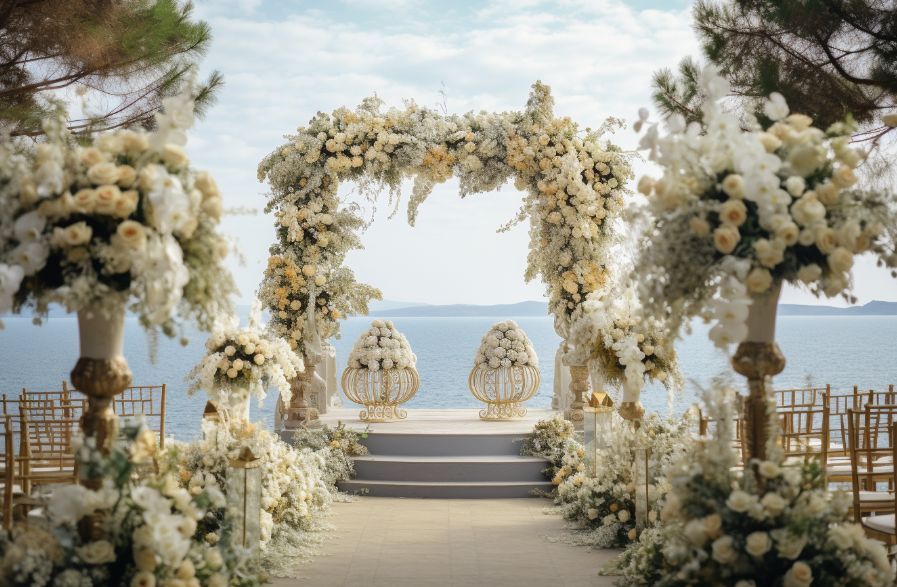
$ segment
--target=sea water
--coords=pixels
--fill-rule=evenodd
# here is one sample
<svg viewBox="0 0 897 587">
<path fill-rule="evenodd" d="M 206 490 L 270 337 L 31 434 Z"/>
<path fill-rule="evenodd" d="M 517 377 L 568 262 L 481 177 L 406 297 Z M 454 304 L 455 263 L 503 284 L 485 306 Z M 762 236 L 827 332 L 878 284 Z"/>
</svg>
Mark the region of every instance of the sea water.
<svg viewBox="0 0 897 587">
<path fill-rule="evenodd" d="M 788 362 L 785 371 L 775 379 L 775 388 L 830 384 L 837 390 L 884 388 L 897 381 L 897 316 L 781 316 L 777 325 L 777 340 Z M 467 389 L 467 380 L 480 339 L 494 322 L 508 318 L 472 317 L 401 317 L 392 319 L 398 329 L 405 334 L 417 356 L 421 385 L 415 397 L 405 405 L 410 408 L 471 408 L 480 406 Z M 78 348 L 77 323 L 73 316 L 52 317 L 37 327 L 26 317 L 4 317 L 5 329 L 0 332 L 0 356 L 4 365 L 0 373 L 0 393 L 15 394 L 25 388 L 36 390 L 59 389 L 76 361 Z M 206 334 L 187 329 L 188 346 L 161 336 L 156 345 L 155 362 L 151 361 L 149 341 L 134 318 L 127 318 L 125 352 L 137 385 L 167 384 L 167 433 L 181 439 L 196 437 L 205 400 L 201 393 L 192 397 L 186 395 L 185 376 L 203 355 Z M 683 390 L 672 399 L 661 385 L 648 385 L 641 399 L 650 411 L 680 413 L 695 401 L 698 387 L 707 387 L 716 374 L 732 373 L 725 356 L 708 341 L 706 325 L 696 324 L 692 333 L 676 343 L 685 382 Z M 550 406 L 554 373 L 554 357 L 560 341 L 553 329 L 552 319 L 545 317 L 521 317 L 515 319 L 531 339 L 540 359 L 541 387 L 528 406 L 542 408 Z M 349 318 L 342 323 L 342 338 L 335 340 L 338 369 L 343 370 L 353 343 L 370 324 L 371 318 Z M 253 402 L 252 417 L 271 424 L 275 402 L 274 391 L 261 406 Z M 343 397 L 344 406 L 353 405 Z"/>
</svg>

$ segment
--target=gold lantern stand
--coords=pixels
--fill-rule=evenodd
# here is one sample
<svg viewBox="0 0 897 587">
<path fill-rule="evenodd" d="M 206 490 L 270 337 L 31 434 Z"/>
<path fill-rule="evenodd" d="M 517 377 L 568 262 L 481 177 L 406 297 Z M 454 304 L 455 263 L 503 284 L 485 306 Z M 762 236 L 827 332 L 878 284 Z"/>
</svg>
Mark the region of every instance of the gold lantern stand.
<svg viewBox="0 0 897 587">
<path fill-rule="evenodd" d="M 236 458 L 229 460 L 229 466 L 226 472 L 226 486 L 227 512 L 231 527 L 230 542 L 232 547 L 254 552 L 258 550 L 261 534 L 261 479 L 262 471 L 260 458 L 256 456 L 249 447 L 244 446 Z"/>
<path fill-rule="evenodd" d="M 519 365 L 507 367 L 491 368 L 481 363 L 472 369 L 468 381 L 469 389 L 476 399 L 485 403 L 487 407 L 478 413 L 482 420 L 507 420 L 525 416 L 527 410 L 522 404 L 532 398 L 540 387 L 540 374 L 538 369 L 531 365 Z"/>
<path fill-rule="evenodd" d="M 344 370 L 341 380 L 342 389 L 349 400 L 355 403 L 363 405 L 365 409 L 361 411 L 359 417 L 362 421 L 375 423 L 390 422 L 407 418 L 407 412 L 399 406 L 412 398 L 419 388 L 420 383 L 417 371 L 412 367 L 397 369 L 383 369 L 375 371 L 365 368 L 350 368 Z"/>
</svg>

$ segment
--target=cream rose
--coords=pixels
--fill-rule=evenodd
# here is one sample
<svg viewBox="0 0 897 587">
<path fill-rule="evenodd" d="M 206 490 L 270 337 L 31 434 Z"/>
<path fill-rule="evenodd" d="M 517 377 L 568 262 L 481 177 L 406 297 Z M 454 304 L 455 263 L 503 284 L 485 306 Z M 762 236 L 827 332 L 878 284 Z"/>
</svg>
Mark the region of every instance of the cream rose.
<svg viewBox="0 0 897 587">
<path fill-rule="evenodd" d="M 784 587 L 807 587 L 811 584 L 813 579 L 812 570 L 809 565 L 801 561 L 799 561 L 794 563 L 785 576 L 783 584 Z"/>
<path fill-rule="evenodd" d="M 89 168 L 105 161 L 106 157 L 100 150 L 94 147 L 88 147 L 80 150 L 79 153 L 79 159 L 81 163 Z"/>
<path fill-rule="evenodd" d="M 72 247 L 86 244 L 92 239 L 92 230 L 85 222 L 81 221 L 60 229 L 58 227 L 54 232 L 54 240 L 59 239 L 63 245 Z"/>
<path fill-rule="evenodd" d="M 708 537 L 712 539 L 719 537 L 722 527 L 722 517 L 718 514 L 712 514 L 703 518 L 703 522 L 704 530 Z"/>
<path fill-rule="evenodd" d="M 772 546 L 772 541 L 768 533 L 760 531 L 758 532 L 753 532 L 746 537 L 745 546 L 745 551 L 749 554 L 755 557 L 761 557 L 771 550 Z"/>
<path fill-rule="evenodd" d="M 631 516 L 630 512 L 626 509 L 621 509 L 617 514 L 618 519 L 622 522 L 624 523 L 628 522 L 631 518 Z"/>
<path fill-rule="evenodd" d="M 706 237 L 710 232 L 710 226 L 708 222 L 702 217 L 697 216 L 690 219 L 690 228 L 693 234 L 699 237 Z"/>
<path fill-rule="evenodd" d="M 777 477 L 781 474 L 781 469 L 778 464 L 772 461 L 762 461 L 759 465 L 758 470 L 761 475 L 766 478 L 769 479 Z"/>
<path fill-rule="evenodd" d="M 780 239 L 786 246 L 792 246 L 798 242 L 800 231 L 799 227 L 794 223 L 789 221 L 781 224 L 775 231 L 776 238 Z"/>
<path fill-rule="evenodd" d="M 189 159 L 184 149 L 178 145 L 170 144 L 166 144 L 163 149 L 161 155 L 162 160 L 170 167 L 174 169 L 182 169 L 189 163 Z"/>
<path fill-rule="evenodd" d="M 857 182 L 857 178 L 852 168 L 846 165 L 841 165 L 834 172 L 831 181 L 834 186 L 843 189 L 853 186 Z"/>
<path fill-rule="evenodd" d="M 143 225 L 133 220 L 125 220 L 118 225 L 116 233 L 124 244 L 133 249 L 138 250 L 142 249 L 145 245 L 146 241 L 146 231 Z"/>
<path fill-rule="evenodd" d="M 839 273 L 844 273 L 850 270 L 853 265 L 853 254 L 848 249 L 838 246 L 827 256 L 827 262 L 832 271 Z"/>
<path fill-rule="evenodd" d="M 137 173 L 134 167 L 127 165 L 120 165 L 118 168 L 118 178 L 117 182 L 120 187 L 128 188 L 132 186 L 137 179 Z"/>
<path fill-rule="evenodd" d="M 157 559 L 155 554 L 151 549 L 145 548 L 140 548 L 135 550 L 134 557 L 136 566 L 139 571 L 153 571 L 157 565 Z"/>
<path fill-rule="evenodd" d="M 224 575 L 219 573 L 215 573 L 209 577 L 207 581 L 207 587 L 227 587 L 228 583 Z"/>
<path fill-rule="evenodd" d="M 737 513 L 744 513 L 754 505 L 757 501 L 756 497 L 741 490 L 734 490 L 727 499 L 726 504 L 728 508 Z"/>
<path fill-rule="evenodd" d="M 707 541 L 708 537 L 703 521 L 699 519 L 692 519 L 686 523 L 683 531 L 687 539 L 695 546 L 702 546 Z"/>
<path fill-rule="evenodd" d="M 737 559 L 738 555 L 737 551 L 733 548 L 733 538 L 730 536 L 724 536 L 714 540 L 711 547 L 712 558 L 722 564 L 728 564 L 733 562 Z"/>
<path fill-rule="evenodd" d="M 836 204 L 839 198 L 839 189 L 832 183 L 827 182 L 816 187 L 815 192 L 820 202 L 827 206 L 832 206 Z"/>
<path fill-rule="evenodd" d="M 136 211 L 139 200 L 139 193 L 135 190 L 127 190 L 129 191 L 122 192 L 116 204 L 114 214 L 120 218 L 126 218 Z"/>
<path fill-rule="evenodd" d="M 772 268 L 782 262 L 784 249 L 766 239 L 758 239 L 754 244 L 754 251 L 757 258 L 764 266 Z"/>
<path fill-rule="evenodd" d="M 791 196 L 796 197 L 794 198 L 801 196 L 804 192 L 806 188 L 806 182 L 804 178 L 800 176 L 790 176 L 784 181 L 785 188 Z"/>
<path fill-rule="evenodd" d="M 218 186 L 213 177 L 207 172 L 201 172 L 196 175 L 194 186 L 203 194 L 204 198 L 219 197 L 220 193 Z"/>
<path fill-rule="evenodd" d="M 87 215 L 93 211 L 96 198 L 95 190 L 88 188 L 84 188 L 76 192 L 73 197 L 73 204 L 76 210 Z"/>
<path fill-rule="evenodd" d="M 139 153 L 149 149 L 149 141 L 145 134 L 145 133 L 126 130 L 120 133 L 122 141 L 122 146 L 125 151 L 132 153 Z"/>
<path fill-rule="evenodd" d="M 821 227 L 816 231 L 815 238 L 815 243 L 820 252 L 827 255 L 832 253 L 838 247 L 838 240 L 836 232 L 830 228 L 826 227 Z"/>
<path fill-rule="evenodd" d="M 76 551 L 78 555 L 86 564 L 93 565 L 99 565 L 109 563 L 116 559 L 116 554 L 113 545 L 109 542 L 105 540 L 98 540 L 79 547 Z"/>
<path fill-rule="evenodd" d="M 156 587 L 156 581 L 155 577 L 151 572 L 145 571 L 140 571 L 131 579 L 130 587 Z"/>
<path fill-rule="evenodd" d="M 761 268 L 754 268 L 748 275 L 745 281 L 745 284 L 750 292 L 758 294 L 766 292 L 772 284 L 772 276 L 768 270 Z"/>
<path fill-rule="evenodd" d="M 114 163 L 108 162 L 103 162 L 92 165 L 88 170 L 87 175 L 88 179 L 93 183 L 98 185 L 109 184 L 115 184 L 119 179 L 119 172 L 118 168 Z"/>
<path fill-rule="evenodd" d="M 730 174 L 723 179 L 722 186 L 722 190 L 731 198 L 740 199 L 744 197 L 744 181 L 741 175 L 735 174 Z"/>
<path fill-rule="evenodd" d="M 120 189 L 114 185 L 102 185 L 95 190 L 95 198 L 94 211 L 99 214 L 110 215 L 114 214 L 121 195 Z"/>
<path fill-rule="evenodd" d="M 733 251 L 740 240 L 740 235 L 737 229 L 729 225 L 723 225 L 716 229 L 713 234 L 714 241 L 714 245 L 718 251 L 724 254 L 729 254 Z"/>
<path fill-rule="evenodd" d="M 817 281 L 822 276 L 822 270 L 820 266 L 816 264 L 810 264 L 802 267 L 798 270 L 798 279 L 807 284 Z"/>
<path fill-rule="evenodd" d="M 761 500 L 761 503 L 768 513 L 773 516 L 781 514 L 787 506 L 787 501 L 777 493 L 771 492 L 765 495 Z"/>
<path fill-rule="evenodd" d="M 758 134 L 758 139 L 768 153 L 773 153 L 782 145 L 782 141 L 778 137 L 771 133 L 767 132 L 762 132 Z"/>
<path fill-rule="evenodd" d="M 735 226 L 739 226 L 743 224 L 747 217 L 747 209 L 743 201 L 736 199 L 730 199 L 720 206 L 719 210 L 719 214 L 721 222 Z"/>
</svg>

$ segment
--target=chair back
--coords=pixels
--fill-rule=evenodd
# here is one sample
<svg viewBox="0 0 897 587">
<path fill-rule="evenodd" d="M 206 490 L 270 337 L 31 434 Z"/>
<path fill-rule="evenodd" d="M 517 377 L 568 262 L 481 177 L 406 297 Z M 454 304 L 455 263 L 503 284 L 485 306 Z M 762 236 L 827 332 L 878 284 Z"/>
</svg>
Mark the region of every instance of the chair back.
<svg viewBox="0 0 897 587">
<path fill-rule="evenodd" d="M 112 401 L 114 413 L 121 418 L 142 416 L 146 425 L 158 435 L 159 448 L 164 448 L 165 428 L 165 414 L 166 384 L 155 386 L 134 386 L 125 389 L 123 393 L 116 395 Z"/>
<path fill-rule="evenodd" d="M 777 410 L 811 409 L 820 406 L 823 395 L 830 392 L 830 385 L 823 387 L 811 387 L 777 390 L 773 392 L 775 397 Z"/>
<path fill-rule="evenodd" d="M 895 448 L 894 441 L 895 413 L 897 406 L 877 410 L 875 406 L 866 405 L 862 410 L 848 409 L 848 443 L 851 465 L 851 475 L 853 494 L 853 510 L 858 521 L 862 510 L 861 499 L 861 492 L 876 491 L 879 484 L 885 484 L 892 492 L 895 485 L 894 460 Z M 897 512 L 897 501 L 894 506 Z"/>
<path fill-rule="evenodd" d="M 818 457 L 824 470 L 827 464 L 830 441 L 829 420 L 827 416 L 828 408 L 825 394 L 820 396 L 823 401 L 822 405 L 818 405 L 777 412 L 781 427 L 779 441 L 786 459 L 811 455 Z"/>
</svg>

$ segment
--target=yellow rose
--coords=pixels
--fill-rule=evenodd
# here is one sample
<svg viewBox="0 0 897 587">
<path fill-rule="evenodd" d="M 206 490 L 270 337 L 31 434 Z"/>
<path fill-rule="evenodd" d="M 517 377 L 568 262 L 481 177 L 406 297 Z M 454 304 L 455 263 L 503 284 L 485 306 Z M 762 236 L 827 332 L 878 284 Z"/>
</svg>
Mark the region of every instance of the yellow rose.
<svg viewBox="0 0 897 587">
<path fill-rule="evenodd" d="M 118 168 L 114 163 L 108 162 L 102 162 L 93 165 L 88 169 L 87 174 L 88 179 L 93 183 L 98 185 L 107 184 L 113 184 L 117 182 L 119 178 Z"/>
<path fill-rule="evenodd" d="M 732 252 L 740 240 L 740 236 L 739 231 L 735 227 L 728 225 L 722 225 L 713 232 L 714 244 L 717 250 L 724 254 L 728 254 Z"/>
<path fill-rule="evenodd" d="M 95 198 L 94 211 L 99 214 L 111 215 L 115 212 L 121 193 L 118 187 L 114 185 L 102 185 L 95 190 Z"/>
<path fill-rule="evenodd" d="M 772 276 L 768 270 L 761 268 L 754 268 L 748 275 L 746 279 L 745 284 L 750 292 L 759 294 L 767 291 L 772 283 Z"/>
</svg>

